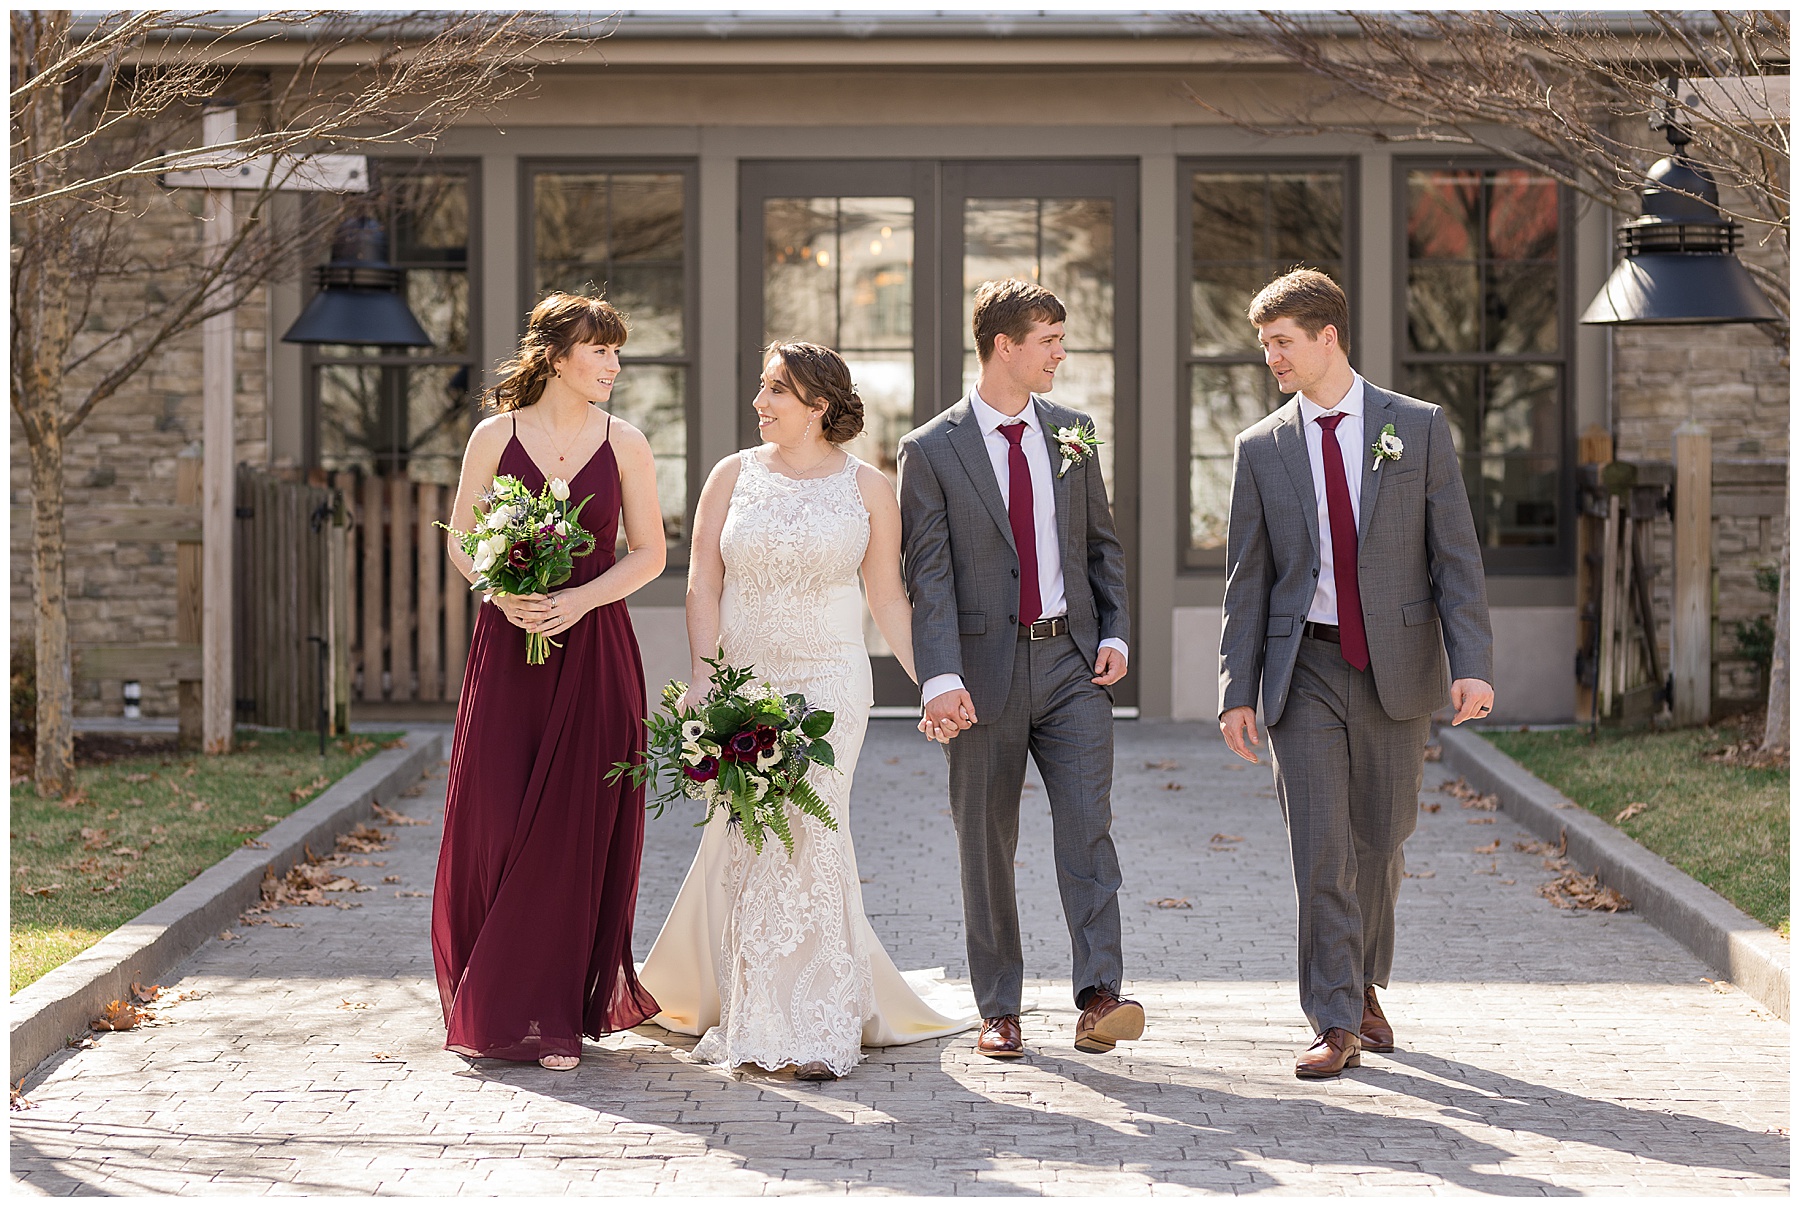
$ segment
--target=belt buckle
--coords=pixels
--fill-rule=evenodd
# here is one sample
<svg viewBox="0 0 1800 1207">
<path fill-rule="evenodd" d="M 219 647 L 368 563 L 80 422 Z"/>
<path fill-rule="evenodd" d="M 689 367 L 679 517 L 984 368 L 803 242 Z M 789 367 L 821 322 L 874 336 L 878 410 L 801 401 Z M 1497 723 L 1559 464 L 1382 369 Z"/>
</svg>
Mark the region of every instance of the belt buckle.
<svg viewBox="0 0 1800 1207">
<path fill-rule="evenodd" d="M 1056 623 L 1062 617 L 1052 617 L 1038 619 L 1027 626 L 1028 639 L 1033 641 L 1052 638 L 1056 636 Z"/>
</svg>

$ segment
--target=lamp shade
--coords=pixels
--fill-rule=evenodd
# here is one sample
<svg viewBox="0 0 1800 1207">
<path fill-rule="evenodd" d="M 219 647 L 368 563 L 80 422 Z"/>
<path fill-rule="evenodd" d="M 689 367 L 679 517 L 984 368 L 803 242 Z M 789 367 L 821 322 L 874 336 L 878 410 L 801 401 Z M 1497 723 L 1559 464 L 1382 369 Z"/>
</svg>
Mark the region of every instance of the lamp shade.
<svg viewBox="0 0 1800 1207">
<path fill-rule="evenodd" d="M 398 291 L 402 274 L 386 262 L 386 236 L 380 224 L 372 219 L 353 219 L 342 224 L 333 241 L 332 262 L 317 270 L 318 291 L 281 339 L 288 343 L 428 347 L 433 344 Z"/>
<path fill-rule="evenodd" d="M 1583 324 L 1715 324 L 1774 321 L 1781 317 L 1734 253 L 1740 241 L 1739 226 L 1719 213 L 1717 186 L 1705 170 L 1679 152 L 1687 138 L 1670 133 L 1677 153 L 1652 165 L 1643 194 L 1643 216 L 1618 229 L 1618 248 L 1623 256 L 1581 318 Z"/>
</svg>

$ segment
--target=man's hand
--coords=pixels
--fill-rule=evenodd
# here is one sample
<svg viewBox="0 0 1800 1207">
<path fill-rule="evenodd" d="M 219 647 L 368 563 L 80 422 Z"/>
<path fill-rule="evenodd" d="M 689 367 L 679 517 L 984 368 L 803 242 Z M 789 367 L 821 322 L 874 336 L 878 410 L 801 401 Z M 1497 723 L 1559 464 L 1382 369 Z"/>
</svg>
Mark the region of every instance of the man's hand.
<svg viewBox="0 0 1800 1207">
<path fill-rule="evenodd" d="M 1220 730 L 1229 748 L 1241 757 L 1253 763 L 1260 763 L 1259 757 L 1251 750 L 1251 746 L 1260 746 L 1261 742 L 1257 730 L 1254 707 L 1239 706 L 1227 710 L 1220 718 Z"/>
<path fill-rule="evenodd" d="M 1127 660 L 1115 647 L 1103 647 L 1099 650 L 1094 669 L 1095 675 L 1091 682 L 1103 686 L 1109 686 L 1124 677 L 1127 672 Z"/>
<path fill-rule="evenodd" d="M 1491 684 L 1475 677 L 1455 680 L 1451 686 L 1451 704 L 1457 710 L 1452 725 L 1461 725 L 1465 720 L 1485 718 L 1491 711 L 1494 701 L 1494 690 Z"/>
<path fill-rule="evenodd" d="M 926 702 L 920 729 L 930 737 L 941 742 L 949 740 L 962 730 L 971 727 L 977 720 L 970 695 L 964 688 L 941 693 Z"/>
</svg>

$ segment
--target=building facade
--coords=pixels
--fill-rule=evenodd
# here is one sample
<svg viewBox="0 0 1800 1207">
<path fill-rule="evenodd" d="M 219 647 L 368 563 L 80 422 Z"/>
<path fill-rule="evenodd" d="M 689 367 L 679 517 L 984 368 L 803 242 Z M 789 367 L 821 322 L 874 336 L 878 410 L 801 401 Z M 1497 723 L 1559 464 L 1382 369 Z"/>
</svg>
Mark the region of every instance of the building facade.
<svg viewBox="0 0 1800 1207">
<path fill-rule="evenodd" d="M 394 261 L 434 346 L 420 354 L 280 344 L 309 286 L 282 282 L 240 314 L 239 457 L 255 463 L 451 487 L 482 383 L 513 348 L 530 305 L 549 288 L 604 290 L 632 322 L 614 408 L 649 434 L 657 459 L 670 569 L 630 602 L 652 683 L 687 674 L 683 601 L 687 532 L 699 486 L 713 463 L 752 442 L 757 349 L 773 338 L 807 338 L 842 350 L 868 407 L 868 428 L 850 450 L 892 474 L 898 437 L 961 397 L 975 370 L 968 316 L 973 287 L 999 275 L 1038 280 L 1067 302 L 1069 356 L 1053 396 L 1094 416 L 1130 575 L 1135 630 L 1124 704 L 1146 717 L 1214 716 L 1232 436 L 1280 403 L 1242 311 L 1257 286 L 1300 263 L 1331 271 L 1352 298 L 1351 358 L 1366 378 L 1448 407 L 1490 576 L 1499 721 L 1557 722 L 1575 715 L 1577 434 L 1596 426 L 1615 432 L 1619 457 L 1667 460 L 1672 426 L 1689 416 L 1717 424 L 1715 455 L 1786 464 L 1787 354 L 1760 330 L 1609 333 L 1574 321 L 1611 269 L 1614 215 L 1518 164 L 1426 145 L 1328 137 L 1265 139 L 1224 123 L 1206 108 L 1308 87 L 1282 68 L 1255 66 L 1165 20 L 1028 21 L 986 22 L 627 21 L 588 55 L 542 71 L 531 95 L 448 132 L 429 154 L 376 161 Z M 174 457 L 199 431 L 198 338 L 172 351 L 77 435 L 69 491 L 84 504 L 171 499 Z M 166 551 L 122 546 L 72 549 L 75 641 L 167 640 L 175 607 Z M 1721 536 L 1722 614 L 1757 608 L 1753 562 L 1779 557 L 1784 522 L 1768 516 Z M 422 664 L 417 650 L 358 688 L 367 703 L 411 697 L 391 679 Z M 14 525 L 14 629 L 30 622 L 27 546 Z M 881 705 L 917 704 L 891 659 L 877 659 Z M 171 711 L 173 685 L 145 685 L 146 711 Z M 117 711 L 104 685 L 87 685 L 82 710 Z M 15 424 L 14 505 L 27 498 Z"/>
</svg>

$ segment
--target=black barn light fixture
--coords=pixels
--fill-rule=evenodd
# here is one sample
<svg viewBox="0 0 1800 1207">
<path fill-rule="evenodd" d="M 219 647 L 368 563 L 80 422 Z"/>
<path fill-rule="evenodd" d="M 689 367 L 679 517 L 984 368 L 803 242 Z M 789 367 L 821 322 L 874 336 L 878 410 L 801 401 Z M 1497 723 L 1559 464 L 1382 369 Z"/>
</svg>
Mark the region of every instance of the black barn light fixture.
<svg viewBox="0 0 1800 1207">
<path fill-rule="evenodd" d="M 331 262 L 315 270 L 319 290 L 282 338 L 283 342 L 302 344 L 333 344 L 396 347 L 432 347 L 432 342 L 399 293 L 402 273 L 387 262 L 387 236 L 381 224 L 373 218 L 352 218 L 340 225 L 334 237 Z"/>
</svg>

